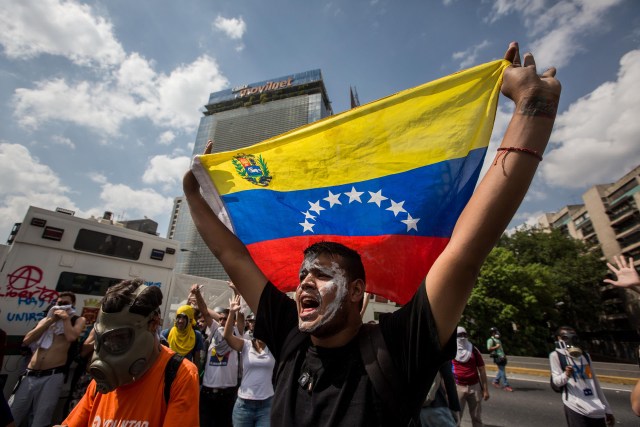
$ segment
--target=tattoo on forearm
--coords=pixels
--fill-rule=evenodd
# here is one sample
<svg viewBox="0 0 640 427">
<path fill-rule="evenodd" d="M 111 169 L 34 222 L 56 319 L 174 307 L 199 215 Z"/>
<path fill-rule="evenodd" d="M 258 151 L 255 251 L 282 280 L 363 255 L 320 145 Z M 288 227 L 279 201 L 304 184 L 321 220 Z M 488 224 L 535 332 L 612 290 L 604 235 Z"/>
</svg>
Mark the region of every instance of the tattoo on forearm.
<svg viewBox="0 0 640 427">
<path fill-rule="evenodd" d="M 540 96 L 532 96 L 534 97 L 525 98 L 519 109 L 519 113 L 523 115 L 548 118 L 553 119 L 555 118 L 558 106 L 557 100 L 547 98 Z"/>
</svg>

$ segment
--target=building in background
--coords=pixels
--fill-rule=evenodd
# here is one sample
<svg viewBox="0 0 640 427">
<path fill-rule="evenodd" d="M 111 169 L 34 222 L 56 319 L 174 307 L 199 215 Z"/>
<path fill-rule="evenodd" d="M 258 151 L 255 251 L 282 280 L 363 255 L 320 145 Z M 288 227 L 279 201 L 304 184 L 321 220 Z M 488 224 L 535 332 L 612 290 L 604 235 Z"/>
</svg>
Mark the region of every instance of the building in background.
<svg viewBox="0 0 640 427">
<path fill-rule="evenodd" d="M 640 165 L 613 183 L 596 185 L 588 189 L 582 196 L 584 204 L 566 206 L 554 213 L 547 213 L 538 218 L 537 227 L 545 229 L 558 229 L 566 235 L 582 240 L 590 249 L 598 254 L 604 260 L 611 261 L 614 256 L 633 257 L 636 268 L 640 267 Z M 640 299 L 636 293 L 602 283 L 601 294 L 606 313 L 601 320 L 604 327 L 611 332 L 612 341 L 605 345 L 625 347 L 625 342 L 637 341 L 640 324 Z M 636 349 L 632 344 L 628 348 L 607 348 L 620 357 Z"/>
<path fill-rule="evenodd" d="M 194 155 L 202 153 L 208 140 L 214 140 L 213 152 L 219 152 L 233 150 L 238 150 L 323 118 L 333 114 L 320 70 L 312 70 L 265 81 L 235 87 L 227 90 L 211 93 L 198 129 L 193 151 Z M 208 249 L 199 235 L 192 221 L 186 201 L 181 197 L 176 197 L 166 237 L 180 241 L 181 248 L 175 268 L 175 272 L 225 280 L 227 275 Z"/>
</svg>

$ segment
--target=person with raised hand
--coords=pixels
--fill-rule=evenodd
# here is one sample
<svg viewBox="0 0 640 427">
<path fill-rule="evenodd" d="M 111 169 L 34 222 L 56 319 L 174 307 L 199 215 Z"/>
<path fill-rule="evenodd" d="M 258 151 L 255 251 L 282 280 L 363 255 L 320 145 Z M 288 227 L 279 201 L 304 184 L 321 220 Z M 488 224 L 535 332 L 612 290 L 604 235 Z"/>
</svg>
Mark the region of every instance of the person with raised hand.
<svg viewBox="0 0 640 427">
<path fill-rule="evenodd" d="M 422 404 L 439 367 L 454 356 L 456 347 L 455 330 L 485 259 L 509 223 L 525 195 L 549 140 L 557 109 L 561 89 L 554 67 L 538 75 L 533 54 L 526 53 L 521 63 L 518 43 L 510 43 L 504 58 L 512 63 L 504 72 L 501 91 L 516 104 L 495 160 L 478 186 L 457 221 L 447 246 L 434 263 L 425 280 L 410 301 L 399 310 L 380 319 L 380 324 L 363 327 L 360 312 L 366 284 L 365 272 L 359 253 L 335 242 L 316 243 L 305 250 L 299 273 L 295 301 L 277 289 L 257 266 L 245 245 L 219 220 L 200 193 L 200 186 L 190 170 L 184 176 L 183 187 L 194 223 L 206 244 L 220 262 L 256 317 L 255 336 L 266 343 L 278 362 L 275 393 L 272 406 L 271 423 L 279 425 L 404 425 L 417 418 Z M 382 386 L 375 365 L 386 361 L 398 372 L 393 377 L 393 392 Z M 208 144 L 205 153 L 211 152 L 212 144 Z"/>
<path fill-rule="evenodd" d="M 232 349 L 238 351 L 241 355 L 243 374 L 233 412 L 233 427 L 251 427 L 256 426 L 265 427 L 270 425 L 270 417 L 271 403 L 274 392 L 272 381 L 273 371 L 275 364 L 275 359 L 264 342 L 258 339 L 245 339 L 234 335 L 232 326 L 240 310 L 240 294 L 230 299 L 229 308 L 229 318 L 224 329 L 224 338 Z"/>
</svg>

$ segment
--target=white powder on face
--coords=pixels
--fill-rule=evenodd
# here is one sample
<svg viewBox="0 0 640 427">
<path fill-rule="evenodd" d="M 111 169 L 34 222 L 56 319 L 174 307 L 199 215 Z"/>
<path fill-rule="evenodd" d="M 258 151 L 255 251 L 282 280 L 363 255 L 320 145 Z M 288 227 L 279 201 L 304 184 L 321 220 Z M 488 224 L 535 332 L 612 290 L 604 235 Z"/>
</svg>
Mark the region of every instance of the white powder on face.
<svg viewBox="0 0 640 427">
<path fill-rule="evenodd" d="M 323 286 L 318 289 L 320 306 L 322 305 L 322 301 L 329 293 L 335 293 L 335 299 L 326 307 L 324 315 L 320 322 L 310 328 L 304 324 L 308 323 L 299 319 L 299 329 L 305 332 L 313 332 L 333 319 L 340 308 L 347 295 L 347 278 L 344 270 L 333 260 L 330 267 L 322 266 L 317 260 L 317 258 L 313 258 L 304 260 L 301 271 L 306 271 L 317 270 L 333 278 Z"/>
<path fill-rule="evenodd" d="M 335 292 L 335 298 L 326 308 L 325 315 L 321 322 L 323 324 L 331 320 L 338 311 L 347 295 L 347 279 L 343 269 L 334 261 L 331 266 L 330 272 L 331 271 L 333 279 L 318 291 L 323 298 L 328 292 Z"/>
</svg>

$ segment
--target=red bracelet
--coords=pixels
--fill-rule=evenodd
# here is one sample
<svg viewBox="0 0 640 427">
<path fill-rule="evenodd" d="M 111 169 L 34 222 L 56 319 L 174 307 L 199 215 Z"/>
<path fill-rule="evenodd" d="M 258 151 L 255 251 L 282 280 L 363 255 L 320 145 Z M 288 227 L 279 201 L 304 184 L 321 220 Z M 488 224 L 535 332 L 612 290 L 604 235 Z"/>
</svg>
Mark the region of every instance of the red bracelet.
<svg viewBox="0 0 640 427">
<path fill-rule="evenodd" d="M 536 151 L 521 147 L 500 147 L 499 146 L 498 151 L 504 151 L 505 153 L 505 158 L 509 152 L 513 151 L 517 151 L 521 153 L 525 153 L 530 154 L 537 159 L 541 161 L 542 161 L 542 155 Z M 503 153 L 499 153 L 498 156 L 499 156 Z"/>
</svg>

